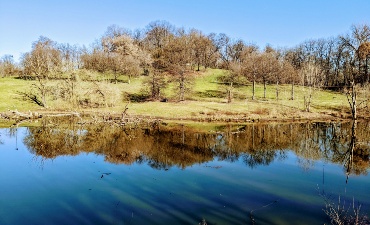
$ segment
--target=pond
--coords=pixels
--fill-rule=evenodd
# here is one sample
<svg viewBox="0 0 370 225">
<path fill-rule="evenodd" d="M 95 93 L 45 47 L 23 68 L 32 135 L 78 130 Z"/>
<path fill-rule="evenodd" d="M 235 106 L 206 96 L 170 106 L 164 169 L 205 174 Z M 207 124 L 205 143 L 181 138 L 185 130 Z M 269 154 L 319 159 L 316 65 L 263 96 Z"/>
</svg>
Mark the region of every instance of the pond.
<svg viewBox="0 0 370 225">
<path fill-rule="evenodd" d="M 349 122 L 315 123 L 288 123 L 221 125 L 200 124 L 178 125 L 159 122 L 137 126 L 125 126 L 112 123 L 78 123 L 72 120 L 63 123 L 50 119 L 37 126 L 5 128 L 0 129 L 0 224 L 196 224 L 330 224 L 329 210 L 339 206 L 348 209 L 347 216 L 353 216 L 353 207 L 361 207 L 359 215 L 365 222 L 370 212 L 370 180 L 368 175 L 370 150 L 370 123 L 363 121 L 353 124 Z"/>
</svg>

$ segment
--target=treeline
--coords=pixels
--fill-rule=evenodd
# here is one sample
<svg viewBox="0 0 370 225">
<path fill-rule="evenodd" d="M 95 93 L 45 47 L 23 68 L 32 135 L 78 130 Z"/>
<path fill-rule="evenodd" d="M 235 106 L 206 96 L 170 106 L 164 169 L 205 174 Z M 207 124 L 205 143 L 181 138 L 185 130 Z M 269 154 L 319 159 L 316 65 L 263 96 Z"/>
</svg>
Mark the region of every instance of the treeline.
<svg viewBox="0 0 370 225">
<path fill-rule="evenodd" d="M 351 27 L 348 33 L 337 37 L 308 40 L 292 48 L 274 48 L 268 45 L 262 49 L 254 44 L 249 44 L 242 40 L 234 40 L 225 34 L 205 33 L 196 29 L 185 30 L 184 28 L 178 28 L 165 21 L 155 21 L 147 25 L 145 29 L 132 31 L 115 25 L 110 26 L 102 37 L 89 47 L 83 47 L 67 44 L 59 44 L 45 37 L 41 37 L 33 43 L 31 51 L 24 54 L 18 66 L 10 55 L 2 56 L 0 63 L 0 73 L 4 76 L 11 76 L 18 75 L 24 78 L 43 79 L 60 79 L 77 71 L 92 71 L 112 74 L 114 83 L 118 81 L 121 76 L 127 76 L 129 83 L 132 77 L 143 75 L 148 76 L 146 84 L 152 99 L 161 99 L 161 92 L 169 82 L 176 84 L 179 100 L 184 100 L 187 92 L 191 85 L 191 75 L 196 71 L 208 68 L 221 68 L 230 71 L 222 80 L 231 87 L 235 84 L 257 83 L 270 84 L 296 84 L 313 87 L 341 88 L 355 84 L 365 84 L 369 82 L 370 34 L 370 25 L 355 25 Z M 89 76 L 83 79 L 94 79 Z"/>
</svg>

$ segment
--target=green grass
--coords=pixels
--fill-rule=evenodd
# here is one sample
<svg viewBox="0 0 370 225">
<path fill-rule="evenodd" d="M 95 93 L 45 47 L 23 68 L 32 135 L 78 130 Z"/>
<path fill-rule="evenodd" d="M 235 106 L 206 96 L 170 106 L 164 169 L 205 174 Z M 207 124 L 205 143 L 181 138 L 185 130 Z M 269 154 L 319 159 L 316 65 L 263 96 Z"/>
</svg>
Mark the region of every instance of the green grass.
<svg viewBox="0 0 370 225">
<path fill-rule="evenodd" d="M 182 118 L 186 119 L 213 118 L 275 118 L 296 117 L 301 118 L 313 116 L 318 116 L 314 113 L 337 114 L 348 113 L 348 103 L 346 97 L 343 93 L 323 90 L 315 90 L 312 97 L 311 114 L 304 114 L 304 96 L 308 93 L 307 88 L 299 86 L 295 86 L 295 99 L 291 101 L 291 85 L 279 85 L 279 100 L 276 99 L 276 85 L 267 85 L 266 98 L 263 98 L 263 84 L 256 84 L 255 100 L 252 100 L 252 88 L 251 84 L 239 86 L 234 86 L 233 91 L 234 98 L 232 103 L 227 104 L 226 93 L 227 85 L 220 83 L 218 79 L 228 71 L 217 69 L 208 69 L 202 72 L 194 72 L 193 77 L 193 88 L 191 94 L 187 96 L 187 100 L 183 102 L 177 102 L 174 84 L 167 87 L 163 92 L 163 97 L 169 98 L 171 102 L 130 102 L 128 113 L 131 115 L 137 115 L 157 117 L 163 117 L 171 119 Z M 5 112 L 9 110 L 28 111 L 39 111 L 43 108 L 32 103 L 22 100 L 18 92 L 29 90 L 34 81 L 29 81 L 13 78 L 0 78 L 0 112 Z M 136 77 L 131 78 L 131 83 L 127 83 L 127 77 L 121 76 L 118 84 L 105 82 L 106 88 L 120 93 L 120 97 L 129 94 L 140 97 L 143 88 L 143 82 L 148 78 L 144 76 Z M 48 99 L 49 110 L 81 110 L 108 113 L 121 113 L 127 103 L 127 99 L 122 99 L 115 97 L 114 101 L 115 105 L 109 108 L 77 109 L 60 99 L 55 100 Z M 90 82 L 80 81 L 77 85 L 85 90 L 86 93 L 89 89 Z M 48 81 L 51 86 L 59 85 L 58 81 Z M 99 75 L 102 77 L 108 75 Z M 364 94 L 362 98 L 366 97 Z"/>
<path fill-rule="evenodd" d="M 26 91 L 30 89 L 33 82 L 34 81 L 27 81 L 20 79 L 10 78 L 6 77 L 8 78 L 1 78 L 0 81 L 0 112 L 4 112 L 10 110 L 28 111 L 29 110 L 38 110 L 40 107 L 34 104 L 24 101 L 20 95 L 19 96 L 18 92 Z"/>
<path fill-rule="evenodd" d="M 218 78 L 224 75 L 225 71 L 220 69 L 207 69 L 206 71 L 202 73 L 198 72 L 194 75 L 195 77 L 194 91 L 199 92 L 205 92 L 209 90 L 218 90 L 219 85 L 218 84 Z"/>
</svg>

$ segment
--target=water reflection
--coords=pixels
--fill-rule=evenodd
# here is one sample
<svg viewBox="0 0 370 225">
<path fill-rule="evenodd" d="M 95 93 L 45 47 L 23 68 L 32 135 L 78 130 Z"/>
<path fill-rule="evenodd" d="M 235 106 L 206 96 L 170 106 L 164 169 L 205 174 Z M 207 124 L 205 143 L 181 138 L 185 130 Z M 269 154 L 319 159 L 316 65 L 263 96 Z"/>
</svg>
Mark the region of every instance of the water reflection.
<svg viewBox="0 0 370 225">
<path fill-rule="evenodd" d="M 123 164 L 130 165 L 134 163 L 147 164 L 156 169 L 167 170 L 175 166 L 183 169 L 192 165 L 211 161 L 217 159 L 227 161 L 235 161 L 241 158 L 247 167 L 254 168 L 261 165 L 267 165 L 276 160 L 282 160 L 286 157 L 287 151 L 294 151 L 299 158 L 299 165 L 307 171 L 313 166 L 315 161 L 320 159 L 342 165 L 347 177 L 352 174 L 358 175 L 362 174 L 366 175 L 369 169 L 370 149 L 370 141 L 369 122 L 362 121 L 358 123 L 319 123 L 263 124 L 231 125 L 217 126 L 207 129 L 181 125 L 176 126 L 158 123 L 152 123 L 134 127 L 121 126 L 114 123 L 106 124 L 83 124 L 73 120 L 61 121 L 50 119 L 43 121 L 41 127 L 28 127 L 28 132 L 23 141 L 31 152 L 46 159 L 53 158 L 64 155 L 77 155 L 83 152 L 88 153 L 92 152 L 104 156 L 106 161 L 116 164 Z M 16 135 L 15 130 L 9 130 L 9 135 Z"/>
<path fill-rule="evenodd" d="M 324 202 L 317 192 L 317 187 L 336 200 L 338 196 L 345 201 L 360 200 L 365 213 L 369 212 L 370 199 L 368 194 L 369 180 L 365 175 L 369 168 L 369 123 L 361 121 L 356 124 L 348 123 L 304 123 L 221 125 L 201 124 L 183 125 L 167 124 L 156 121 L 122 126 L 115 123 L 89 123 L 78 118 L 64 121 L 55 118 L 41 120 L 41 125 L 26 128 L 0 129 L 0 137 L 4 143 L 0 148 L 0 162 L 1 197 L 0 224 L 197 224 L 204 218 L 208 224 L 315 224 L 331 223 L 323 210 Z M 40 159 L 43 163 L 39 166 L 34 160 Z"/>
</svg>

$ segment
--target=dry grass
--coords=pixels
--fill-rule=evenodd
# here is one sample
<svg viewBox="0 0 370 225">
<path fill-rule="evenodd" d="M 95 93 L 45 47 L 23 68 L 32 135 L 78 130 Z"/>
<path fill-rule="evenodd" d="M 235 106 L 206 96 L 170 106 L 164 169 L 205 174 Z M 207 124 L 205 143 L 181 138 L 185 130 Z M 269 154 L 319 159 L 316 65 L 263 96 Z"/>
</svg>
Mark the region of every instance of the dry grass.
<svg viewBox="0 0 370 225">
<path fill-rule="evenodd" d="M 354 197 L 349 203 L 346 203 L 346 200 L 341 199 L 341 196 L 338 197 L 338 202 L 332 201 L 335 200 L 325 194 L 319 194 L 324 199 L 325 203 L 325 207 L 323 210 L 330 220 L 331 224 L 336 225 L 345 225 L 349 224 L 354 225 L 368 225 L 370 222 L 366 214 L 361 212 L 361 203 L 355 203 Z"/>
</svg>

